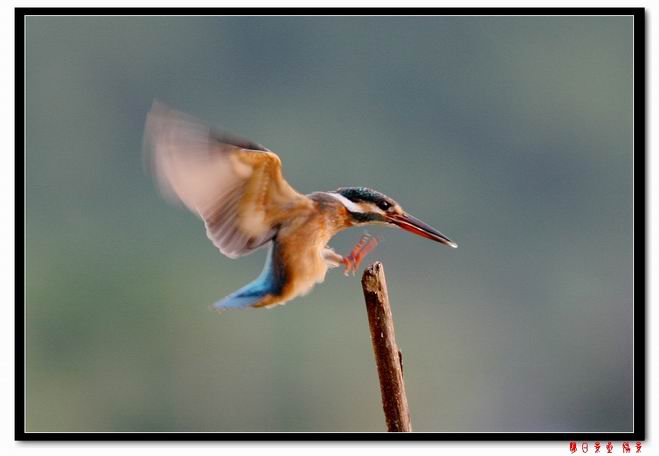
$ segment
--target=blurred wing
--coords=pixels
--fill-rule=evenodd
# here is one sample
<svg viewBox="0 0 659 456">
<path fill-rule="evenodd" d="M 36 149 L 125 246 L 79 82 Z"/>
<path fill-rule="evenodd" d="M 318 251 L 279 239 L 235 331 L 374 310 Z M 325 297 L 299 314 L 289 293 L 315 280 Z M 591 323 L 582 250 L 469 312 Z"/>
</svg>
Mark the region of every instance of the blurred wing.
<svg viewBox="0 0 659 456">
<path fill-rule="evenodd" d="M 204 220 L 208 237 L 222 253 L 232 258 L 248 254 L 274 237 L 282 209 L 308 204 L 307 198 L 295 191 L 284 179 L 281 172 L 281 163 L 277 155 L 262 146 L 240 137 L 212 131 L 209 127 L 193 117 L 173 110 L 156 101 L 147 117 L 145 136 L 145 151 L 163 194 L 171 200 L 180 201 Z"/>
</svg>

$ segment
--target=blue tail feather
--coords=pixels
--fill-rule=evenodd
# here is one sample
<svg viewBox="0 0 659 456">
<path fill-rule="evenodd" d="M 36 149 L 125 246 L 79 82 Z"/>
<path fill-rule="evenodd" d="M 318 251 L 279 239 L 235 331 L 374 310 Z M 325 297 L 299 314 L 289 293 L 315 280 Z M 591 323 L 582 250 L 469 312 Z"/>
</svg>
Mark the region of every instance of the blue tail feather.
<svg viewBox="0 0 659 456">
<path fill-rule="evenodd" d="M 258 278 L 214 304 L 213 308 L 217 310 L 234 309 L 244 308 L 257 305 L 263 298 L 270 294 L 279 294 L 283 286 L 285 275 L 281 272 L 285 269 L 278 263 L 277 246 L 275 242 L 270 245 L 263 271 Z"/>
<path fill-rule="evenodd" d="M 246 308 L 256 304 L 269 293 L 259 290 L 250 290 L 245 287 L 215 303 L 212 307 L 217 310 L 234 309 Z"/>
</svg>

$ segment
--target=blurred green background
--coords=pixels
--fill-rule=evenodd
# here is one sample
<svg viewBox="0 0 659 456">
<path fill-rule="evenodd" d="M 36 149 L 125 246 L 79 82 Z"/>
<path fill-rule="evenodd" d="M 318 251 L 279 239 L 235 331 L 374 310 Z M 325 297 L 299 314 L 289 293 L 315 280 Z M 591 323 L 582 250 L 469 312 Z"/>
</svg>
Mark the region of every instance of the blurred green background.
<svg viewBox="0 0 659 456">
<path fill-rule="evenodd" d="M 380 190 L 460 244 L 456 251 L 394 229 L 371 229 L 385 238 L 371 258 L 384 261 L 400 345 L 413 424 L 416 431 L 632 431 L 632 48 L 632 17 L 28 17 L 26 26 L 27 230 L 27 431 L 383 431 L 384 417 L 359 280 L 334 271 L 311 294 L 275 309 L 213 313 L 208 305 L 253 279 L 261 270 L 265 251 L 235 261 L 223 257 L 206 238 L 202 223 L 191 214 L 162 200 L 142 164 L 141 148 L 144 120 L 154 98 L 262 143 L 281 155 L 287 180 L 302 193 L 358 185 Z M 338 252 L 347 252 L 363 233 L 351 229 L 332 242 Z"/>
</svg>

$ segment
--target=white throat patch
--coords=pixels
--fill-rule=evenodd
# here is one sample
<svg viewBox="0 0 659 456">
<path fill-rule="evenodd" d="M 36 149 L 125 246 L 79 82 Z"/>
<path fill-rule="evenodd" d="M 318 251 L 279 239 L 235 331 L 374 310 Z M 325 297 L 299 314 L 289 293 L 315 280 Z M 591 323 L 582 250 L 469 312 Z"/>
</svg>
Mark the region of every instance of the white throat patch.
<svg viewBox="0 0 659 456">
<path fill-rule="evenodd" d="M 343 204 L 346 209 L 354 213 L 364 213 L 363 209 L 361 207 L 342 195 L 338 193 L 332 192 L 328 192 L 326 193 L 336 199 Z"/>
</svg>

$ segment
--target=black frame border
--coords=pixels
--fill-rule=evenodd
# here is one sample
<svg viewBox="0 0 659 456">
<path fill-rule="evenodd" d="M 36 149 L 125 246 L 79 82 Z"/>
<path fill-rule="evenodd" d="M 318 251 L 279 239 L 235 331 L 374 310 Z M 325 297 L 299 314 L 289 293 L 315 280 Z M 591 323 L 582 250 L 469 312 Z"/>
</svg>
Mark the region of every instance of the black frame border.
<svg viewBox="0 0 659 456">
<path fill-rule="evenodd" d="M 24 441 L 282 441 L 567 441 L 643 441 L 646 437 L 646 365 L 647 361 L 646 342 L 647 323 L 646 318 L 646 206 L 646 25 L 645 8 L 520 8 L 514 7 L 496 8 L 270 8 L 77 8 L 15 8 L 15 56 L 15 219 L 16 247 L 20 236 L 22 249 L 15 247 L 15 440 Z M 29 432 L 25 430 L 26 407 L 25 396 L 25 243 L 25 123 L 24 114 L 25 92 L 24 82 L 25 18 L 31 15 L 226 15 L 319 15 L 331 15 L 475 15 L 510 16 L 533 15 L 599 15 L 634 16 L 634 95 L 634 159 L 634 291 L 634 430 L 630 432 L 568 432 L 564 433 L 536 432 L 515 433 L 451 432 L 377 433 L 364 432 L 344 433 L 309 433 L 219 432 L 213 433 L 177 432 Z"/>
</svg>

